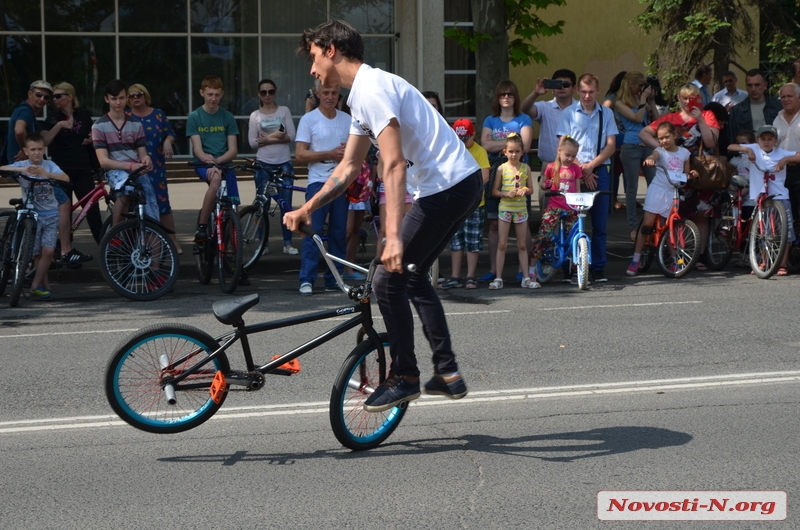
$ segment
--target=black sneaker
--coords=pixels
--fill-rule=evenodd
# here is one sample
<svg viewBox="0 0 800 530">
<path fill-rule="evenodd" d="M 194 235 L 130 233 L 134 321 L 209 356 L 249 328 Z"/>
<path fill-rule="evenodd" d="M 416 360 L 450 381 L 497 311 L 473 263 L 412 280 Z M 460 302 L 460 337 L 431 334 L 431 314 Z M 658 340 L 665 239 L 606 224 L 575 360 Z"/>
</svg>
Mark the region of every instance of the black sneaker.
<svg viewBox="0 0 800 530">
<path fill-rule="evenodd" d="M 239 286 L 250 286 L 251 284 L 247 275 L 246 272 L 242 271 L 238 283 Z"/>
<path fill-rule="evenodd" d="M 194 243 L 201 245 L 205 243 L 207 236 L 207 224 L 198 224 L 196 228 L 196 232 L 194 238 Z"/>
<path fill-rule="evenodd" d="M 592 271 L 590 275 L 592 283 L 593 282 L 600 283 L 604 283 L 608 281 L 608 280 L 605 276 L 603 271 L 601 270 L 597 270 L 599 271 Z"/>
<path fill-rule="evenodd" d="M 453 399 L 460 399 L 467 395 L 467 388 L 463 377 L 459 375 L 458 378 L 450 382 L 445 382 L 442 376 L 434 375 L 429 381 L 424 384 L 425 394 L 440 395 Z"/>
<path fill-rule="evenodd" d="M 381 384 L 376 389 L 363 404 L 364 410 L 368 412 L 380 412 L 391 409 L 402 403 L 414 400 L 420 397 L 420 389 L 418 381 L 413 383 L 401 376 L 399 377 L 391 377 Z"/>
<path fill-rule="evenodd" d="M 61 256 L 61 263 L 66 265 L 68 269 L 73 269 L 81 267 L 81 264 L 90 261 L 94 258 L 90 255 L 87 255 L 80 252 L 77 248 L 73 248 L 71 251 Z"/>
</svg>

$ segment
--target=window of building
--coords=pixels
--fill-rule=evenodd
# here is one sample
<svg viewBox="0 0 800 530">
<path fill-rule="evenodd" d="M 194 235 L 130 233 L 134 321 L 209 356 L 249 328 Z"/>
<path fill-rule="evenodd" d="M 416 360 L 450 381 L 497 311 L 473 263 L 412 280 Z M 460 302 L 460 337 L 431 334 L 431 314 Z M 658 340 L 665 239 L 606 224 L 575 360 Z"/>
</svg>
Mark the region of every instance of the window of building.
<svg viewBox="0 0 800 530">
<path fill-rule="evenodd" d="M 443 103 L 448 119 L 469 118 L 474 120 L 476 115 L 475 94 L 476 74 L 475 53 L 467 50 L 451 39 L 445 39 L 445 69 L 444 73 L 445 87 L 445 97 Z M 470 3 L 458 0 L 444 0 L 444 8 L 445 30 L 457 25 L 460 29 L 471 32 L 473 24 Z"/>
</svg>

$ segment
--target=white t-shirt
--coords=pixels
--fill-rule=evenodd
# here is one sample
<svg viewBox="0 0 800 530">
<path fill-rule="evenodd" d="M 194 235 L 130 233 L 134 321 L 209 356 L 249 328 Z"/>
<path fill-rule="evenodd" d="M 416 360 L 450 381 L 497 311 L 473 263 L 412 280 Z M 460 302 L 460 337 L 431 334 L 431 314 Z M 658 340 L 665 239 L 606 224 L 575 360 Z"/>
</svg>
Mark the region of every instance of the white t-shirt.
<svg viewBox="0 0 800 530">
<path fill-rule="evenodd" d="M 712 97 L 712 101 L 720 103 L 724 106 L 730 104 L 735 105 L 741 102 L 748 97 L 748 93 L 744 90 L 738 89 L 731 95 L 726 88 L 724 88 L 718 92 Z"/>
<path fill-rule="evenodd" d="M 362 64 L 355 77 L 347 102 L 353 117 L 350 134 L 368 137 L 377 148 L 377 138 L 393 117 L 399 123 L 403 154 L 407 162 L 407 182 L 415 191 L 415 198 L 426 197 L 450 188 L 480 169 L 472 156 L 447 122 L 421 94 L 418 90 L 403 79 L 393 74 Z"/>
<path fill-rule="evenodd" d="M 350 116 L 336 109 L 336 117 L 330 120 L 317 108 L 301 117 L 298 127 L 296 141 L 308 143 L 310 151 L 326 151 L 334 149 L 345 143 L 349 135 L 352 120 Z M 308 164 L 308 183 L 314 183 L 325 182 L 328 178 L 338 162 L 334 160 L 320 161 Z"/>
<path fill-rule="evenodd" d="M 680 146 L 676 152 L 670 152 L 661 147 L 654 149 L 659 155 L 655 165 L 656 169 L 656 174 L 651 184 L 672 192 L 674 185 L 669 182 L 667 171 L 679 172 L 683 173 L 686 160 L 690 158 L 690 152 L 686 149 Z"/>
<path fill-rule="evenodd" d="M 744 147 L 752 149 L 755 155 L 755 161 L 750 163 L 749 169 L 750 183 L 750 200 L 756 200 L 758 196 L 764 189 L 764 171 L 775 177 L 770 177 L 768 194 L 773 195 L 778 199 L 789 199 L 788 191 L 785 187 L 786 171 L 786 166 L 780 171 L 774 171 L 776 164 L 783 158 L 797 154 L 776 147 L 769 153 L 764 152 L 758 144 L 740 144 Z"/>
</svg>

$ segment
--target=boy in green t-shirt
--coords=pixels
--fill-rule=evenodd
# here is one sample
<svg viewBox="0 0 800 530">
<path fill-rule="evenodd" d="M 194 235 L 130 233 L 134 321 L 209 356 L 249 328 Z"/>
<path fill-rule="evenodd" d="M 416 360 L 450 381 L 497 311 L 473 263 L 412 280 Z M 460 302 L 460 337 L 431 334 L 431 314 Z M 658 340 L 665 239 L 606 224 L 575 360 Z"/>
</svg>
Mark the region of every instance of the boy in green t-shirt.
<svg viewBox="0 0 800 530">
<path fill-rule="evenodd" d="M 204 78 L 201 85 L 200 93 L 204 100 L 204 104 L 189 114 L 187 122 L 187 135 L 190 139 L 196 160 L 202 162 L 226 165 L 238 155 L 237 137 L 240 131 L 232 114 L 218 105 L 224 95 L 222 80 L 218 76 L 210 75 Z M 202 245 L 205 241 L 207 225 L 222 178 L 222 171 L 214 166 L 213 168 L 196 168 L 195 172 L 208 186 L 201 209 L 195 236 L 195 242 Z M 235 172 L 228 169 L 225 173 L 228 196 L 235 204 L 239 204 L 239 196 Z"/>
</svg>

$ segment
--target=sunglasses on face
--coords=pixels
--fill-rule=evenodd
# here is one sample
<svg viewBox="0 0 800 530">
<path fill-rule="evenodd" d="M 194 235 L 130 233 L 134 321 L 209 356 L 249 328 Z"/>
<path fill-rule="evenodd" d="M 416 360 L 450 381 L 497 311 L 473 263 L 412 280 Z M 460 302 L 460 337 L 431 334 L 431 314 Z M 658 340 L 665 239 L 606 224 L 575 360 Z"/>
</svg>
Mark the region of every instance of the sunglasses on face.
<svg viewBox="0 0 800 530">
<path fill-rule="evenodd" d="M 52 99 L 57 100 L 61 99 L 63 97 L 69 95 L 65 93 L 57 93 L 52 96 Z"/>
<path fill-rule="evenodd" d="M 43 99 L 46 101 L 51 99 L 51 96 L 52 95 L 39 92 L 35 92 L 35 97 L 38 99 Z"/>
<path fill-rule="evenodd" d="M 136 99 L 140 98 L 144 96 L 144 93 L 142 92 L 138 92 L 136 93 L 130 93 L 129 96 L 130 99 Z"/>
<path fill-rule="evenodd" d="M 261 90 L 259 91 L 260 95 L 265 96 L 270 95 L 268 96 L 272 96 L 276 94 L 276 89 L 271 89 L 267 90 Z"/>
<path fill-rule="evenodd" d="M 562 83 L 562 87 L 564 88 L 568 88 L 572 87 L 572 83 L 568 81 L 563 81 Z"/>
<path fill-rule="evenodd" d="M 509 98 L 514 98 L 515 96 L 515 94 L 510 92 L 503 92 L 505 93 L 501 93 L 497 96 L 500 98 L 508 97 Z"/>
</svg>

